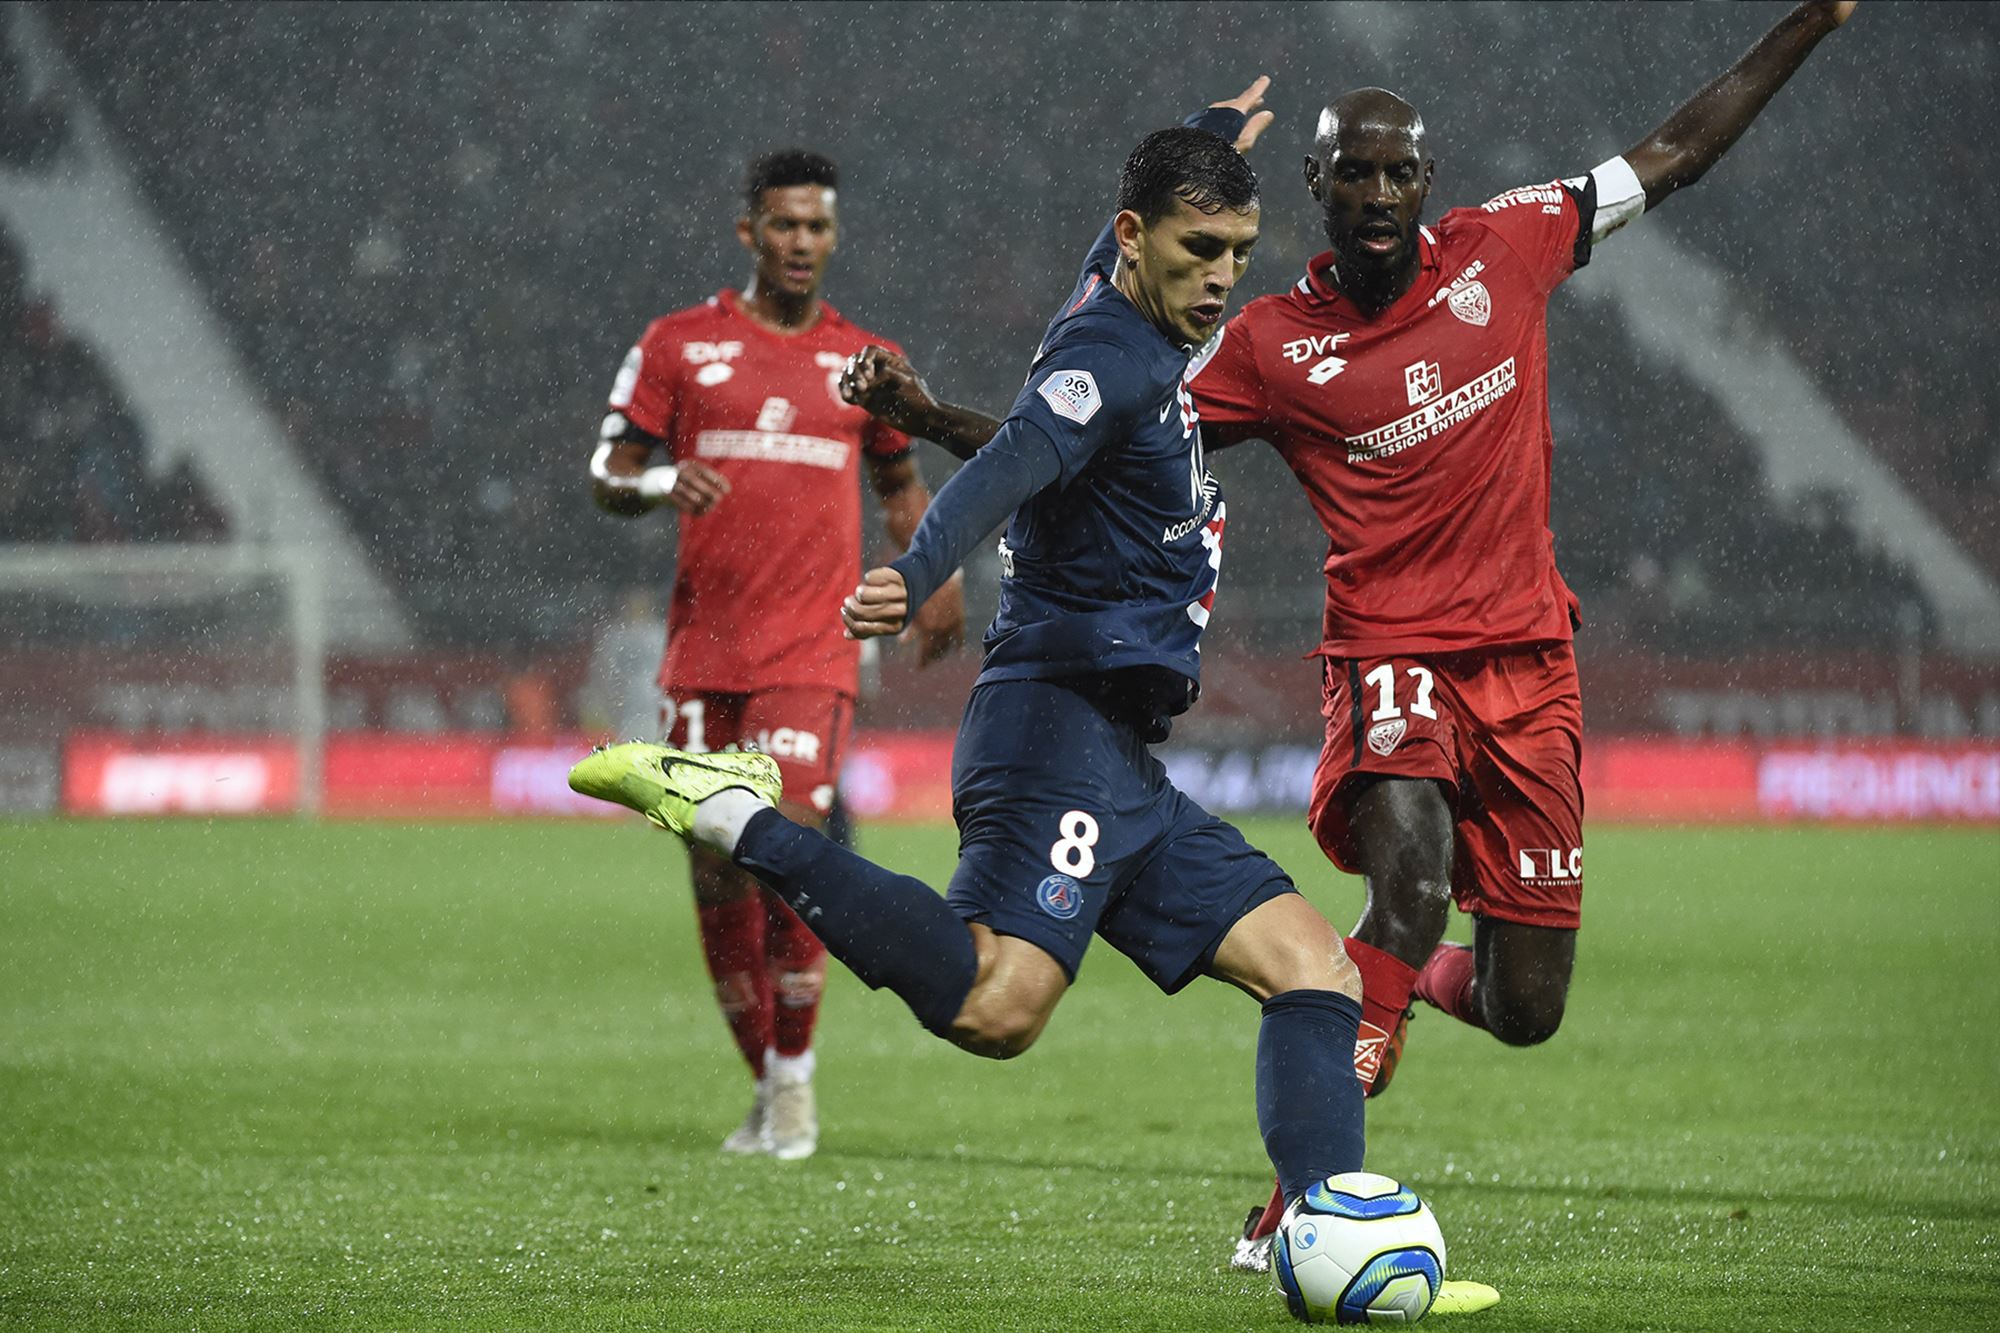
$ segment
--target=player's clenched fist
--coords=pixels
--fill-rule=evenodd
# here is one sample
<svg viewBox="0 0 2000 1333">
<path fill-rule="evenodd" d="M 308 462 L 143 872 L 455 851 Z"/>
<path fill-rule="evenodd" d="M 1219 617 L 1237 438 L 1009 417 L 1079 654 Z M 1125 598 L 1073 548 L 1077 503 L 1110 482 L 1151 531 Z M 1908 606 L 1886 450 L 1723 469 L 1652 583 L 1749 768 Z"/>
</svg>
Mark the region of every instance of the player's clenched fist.
<svg viewBox="0 0 2000 1333">
<path fill-rule="evenodd" d="M 860 639 L 892 635 L 902 632 L 908 616 L 907 591 L 902 574 L 889 566 L 868 570 L 854 592 L 843 602 L 841 614 L 847 637 Z"/>
<path fill-rule="evenodd" d="M 929 415 L 937 403 L 913 365 L 905 357 L 874 344 L 849 357 L 839 382 L 843 399 L 906 433 L 924 435 Z"/>
</svg>

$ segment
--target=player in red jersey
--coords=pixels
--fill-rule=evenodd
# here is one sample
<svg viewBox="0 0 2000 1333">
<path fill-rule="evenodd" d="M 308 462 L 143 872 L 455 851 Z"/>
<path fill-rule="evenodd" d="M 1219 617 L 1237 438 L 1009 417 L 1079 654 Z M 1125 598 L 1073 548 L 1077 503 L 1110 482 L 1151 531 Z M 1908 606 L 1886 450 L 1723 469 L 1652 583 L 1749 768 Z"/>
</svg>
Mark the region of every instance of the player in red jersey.
<svg viewBox="0 0 2000 1333">
<path fill-rule="evenodd" d="M 1400 1054 L 1413 995 L 1514 1045 L 1534 1045 L 1554 1034 L 1565 1008 L 1582 896 L 1581 706 L 1571 645 L 1578 603 L 1556 570 L 1548 525 L 1551 459 L 1544 324 L 1548 297 L 1606 235 L 1704 175 L 1854 4 L 1815 0 L 1798 6 L 1755 47 L 1628 152 L 1577 178 L 1526 186 L 1422 226 L 1434 168 L 1416 109 L 1380 88 L 1337 97 L 1323 112 L 1304 176 L 1332 244 L 1290 291 L 1249 302 L 1189 368 L 1206 442 L 1216 447 L 1258 438 L 1273 442 L 1305 488 L 1330 541 L 1322 642 L 1325 737 L 1308 821 L 1334 863 L 1367 878 L 1367 904 L 1346 946 L 1363 973 L 1364 1009 L 1355 1067 L 1372 1094 L 1386 1086 Z M 935 403 L 907 362 L 870 351 L 850 371 L 849 394 L 889 419 L 958 451 L 991 435 L 979 414 Z M 1261 1269 L 1283 1198 L 1250 1214 L 1235 1263 Z M 1475 918 L 1473 947 L 1440 944 L 1452 901 Z"/>
<path fill-rule="evenodd" d="M 602 508 L 628 518 L 668 505 L 680 514 L 679 546 L 661 683 L 661 740 L 685 750 L 760 747 L 778 759 L 789 817 L 818 825 L 829 811 L 857 692 L 859 645 L 843 636 L 838 609 L 862 570 L 860 464 L 864 458 L 894 547 L 902 552 L 930 501 L 905 436 L 841 400 L 838 377 L 850 354 L 880 339 L 844 319 L 819 293 L 838 236 L 836 167 L 818 154 L 788 149 L 752 162 L 736 234 L 755 264 L 750 284 L 651 323 L 617 375 L 591 468 L 593 493 Z M 752 1108 L 724 1150 L 796 1159 L 814 1152 L 818 1131 L 811 1046 L 825 970 L 824 948 L 787 906 L 721 857 L 691 848 L 691 868 L 703 946 L 720 1007 L 757 1085 Z M 963 640 L 963 603 L 955 581 L 923 607 L 912 624 L 926 663 L 951 651 Z"/>
<path fill-rule="evenodd" d="M 1738 62 L 1631 149 L 1580 177 L 1528 185 L 1420 225 L 1435 169 L 1417 110 L 1381 88 L 1346 93 L 1325 108 L 1303 173 L 1332 243 L 1291 290 L 1250 302 L 1208 349 L 1192 385 L 1214 444 L 1261 438 L 1273 443 L 1306 490 L 1329 540 L 1322 647 L 1325 735 L 1308 821 L 1327 856 L 1367 880 L 1367 902 L 1347 946 L 1364 976 L 1364 1011 L 1355 1064 L 1370 1092 L 1384 1088 L 1399 1058 L 1413 996 L 1512 1045 L 1535 1045 L 1555 1034 L 1564 1014 L 1582 898 L 1582 711 L 1571 641 L 1579 605 L 1557 571 L 1548 523 L 1552 453 L 1546 380 L 1546 300 L 1607 235 L 1704 175 L 1854 4 L 1801 3 Z M 1250 1216 L 1236 1263 L 1260 1268 L 1283 1199 Z M 1473 946 L 1440 944 L 1452 901 L 1475 919 Z"/>
</svg>

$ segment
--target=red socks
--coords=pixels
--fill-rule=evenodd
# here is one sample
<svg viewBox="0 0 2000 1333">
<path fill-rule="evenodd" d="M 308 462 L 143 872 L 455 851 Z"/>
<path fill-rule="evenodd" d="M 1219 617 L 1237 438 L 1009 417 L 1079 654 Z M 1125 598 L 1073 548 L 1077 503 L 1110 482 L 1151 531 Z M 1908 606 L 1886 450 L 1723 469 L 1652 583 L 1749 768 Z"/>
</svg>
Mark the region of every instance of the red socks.
<svg viewBox="0 0 2000 1333">
<path fill-rule="evenodd" d="M 796 1057 L 810 1050 L 824 982 L 826 950 L 785 903 L 758 886 L 740 900 L 714 905 L 697 905 L 702 946 L 719 1008 L 754 1078 L 764 1077 L 767 1051 Z"/>
<path fill-rule="evenodd" d="M 787 905 L 768 890 L 759 889 L 765 912 L 764 945 L 769 993 L 775 1000 L 770 1023 L 777 1054 L 788 1057 L 801 1055 L 810 1050 L 824 983 L 826 967 L 826 948 Z"/>
<path fill-rule="evenodd" d="M 1474 952 L 1470 947 L 1454 944 L 1441 944 L 1429 958 L 1418 976 L 1414 990 L 1418 998 L 1459 1020 L 1475 1027 L 1484 1027 L 1473 1001 L 1475 966 Z"/>
<path fill-rule="evenodd" d="M 763 1078 L 766 1051 L 773 1046 L 771 982 L 764 962 L 765 915 L 761 892 L 755 890 L 740 900 L 713 905 L 697 904 L 701 939 L 718 1006 L 755 1078 Z"/>
<path fill-rule="evenodd" d="M 1356 1073 L 1368 1095 L 1372 1095 L 1385 1058 L 1393 1058 L 1388 1049 L 1409 1006 L 1411 991 L 1419 972 L 1391 955 L 1349 936 L 1345 941 L 1347 953 L 1360 971 L 1363 987 L 1362 1012 L 1354 1058 Z"/>
</svg>

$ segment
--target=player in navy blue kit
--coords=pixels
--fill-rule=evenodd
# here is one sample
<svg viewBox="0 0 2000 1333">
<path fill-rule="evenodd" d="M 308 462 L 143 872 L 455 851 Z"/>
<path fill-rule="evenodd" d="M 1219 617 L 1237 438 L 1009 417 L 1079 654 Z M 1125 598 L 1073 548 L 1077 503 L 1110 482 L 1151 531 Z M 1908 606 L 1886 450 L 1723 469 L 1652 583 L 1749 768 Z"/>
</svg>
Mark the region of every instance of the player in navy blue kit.
<svg viewBox="0 0 2000 1333">
<path fill-rule="evenodd" d="M 1337 930 L 1308 905 L 1278 866 L 1172 786 L 1150 750 L 1199 693 L 1200 645 L 1220 570 L 1224 501 L 1204 462 L 1198 417 L 1185 381 L 1192 352 L 1217 330 L 1258 235 L 1257 181 L 1241 155 L 1268 122 L 1261 79 L 1241 96 L 1142 140 L 1121 171 L 1116 215 L 1089 253 L 1076 287 L 1050 326 L 1024 388 L 998 433 L 937 495 L 903 558 L 868 573 L 841 613 L 856 638 L 897 633 L 979 540 L 1012 515 L 1002 547 L 1002 596 L 954 750 L 953 791 L 962 857 L 944 901 L 923 883 L 873 865 L 775 811 L 775 769 L 765 755 L 687 754 L 637 742 L 592 754 L 571 775 L 576 789 L 623 803 L 743 866 L 780 895 L 864 983 L 894 990 L 929 1030 L 974 1053 L 1007 1059 L 1030 1048 L 1076 975 L 1093 932 L 1127 955 L 1167 994 L 1206 974 L 1237 986 L 1262 1003 L 1255 1100 L 1266 1146 L 1291 1198 L 1317 1179 L 1362 1166 L 1362 1099 L 1352 1062 L 1361 986 Z"/>
</svg>

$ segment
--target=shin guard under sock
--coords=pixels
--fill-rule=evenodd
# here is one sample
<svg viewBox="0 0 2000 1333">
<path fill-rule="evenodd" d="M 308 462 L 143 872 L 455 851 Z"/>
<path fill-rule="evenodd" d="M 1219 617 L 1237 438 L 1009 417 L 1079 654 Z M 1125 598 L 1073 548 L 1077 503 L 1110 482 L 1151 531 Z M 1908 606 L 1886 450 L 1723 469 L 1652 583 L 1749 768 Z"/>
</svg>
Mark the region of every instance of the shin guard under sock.
<svg viewBox="0 0 2000 1333">
<path fill-rule="evenodd" d="M 776 1052 L 782 1057 L 800 1056 L 809 1051 L 824 988 L 826 948 L 772 891 L 759 888 L 765 914 L 765 956 L 772 995 L 771 1024 Z"/>
<path fill-rule="evenodd" d="M 1365 1091 L 1372 1092 L 1382 1069 L 1382 1063 L 1388 1045 L 1409 1006 L 1412 989 L 1419 971 L 1394 956 L 1350 936 L 1345 941 L 1348 956 L 1360 972 L 1363 985 L 1361 1016 L 1354 1056 L 1355 1069 Z"/>
<path fill-rule="evenodd" d="M 1364 1104 L 1352 1059 L 1360 1006 L 1337 992 L 1301 989 L 1283 992 L 1264 1002 L 1257 1049 L 1256 1100 L 1260 1130 L 1286 1200 L 1295 1199 L 1311 1184 L 1332 1175 L 1361 1169 L 1364 1161 Z"/>
</svg>

